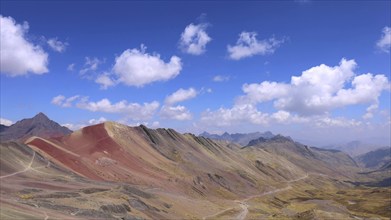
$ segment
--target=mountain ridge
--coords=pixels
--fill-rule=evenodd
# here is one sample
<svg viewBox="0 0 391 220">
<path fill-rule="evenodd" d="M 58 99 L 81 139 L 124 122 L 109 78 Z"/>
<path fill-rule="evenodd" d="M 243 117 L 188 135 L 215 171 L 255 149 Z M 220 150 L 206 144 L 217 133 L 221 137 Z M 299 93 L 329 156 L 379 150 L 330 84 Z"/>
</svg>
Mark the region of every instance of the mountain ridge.
<svg viewBox="0 0 391 220">
<path fill-rule="evenodd" d="M 261 133 L 262 132 L 242 133 L 236 133 L 230 134 L 227 132 L 225 132 L 221 135 L 215 134 L 211 134 L 205 131 L 198 136 L 201 136 L 206 137 L 215 140 L 219 140 L 228 141 L 240 144 L 240 145 L 245 146 L 252 140 L 255 139 L 262 137 L 268 139 L 273 137 L 274 135 L 272 132 L 268 131 Z"/>
<path fill-rule="evenodd" d="M 312 148 L 294 141 L 290 138 L 278 134 L 264 141 L 260 141 L 251 146 L 243 147 L 224 141 L 218 141 L 189 133 L 183 134 L 169 128 L 152 129 L 143 125 L 132 127 L 115 122 L 109 121 L 85 127 L 66 135 L 51 137 L 29 137 L 23 144 L 10 142 L 0 143 L 2 193 L 9 196 L 0 202 L 2 207 L 1 217 L 14 218 L 28 215 L 30 219 L 37 216 L 37 209 L 49 218 L 64 218 L 71 216 L 76 219 L 82 219 L 87 216 L 96 218 L 125 219 L 135 217 L 145 219 L 230 219 L 239 216 L 252 219 L 260 216 L 290 219 L 302 216 L 312 210 L 312 215 L 320 219 L 332 216 L 334 218 L 347 218 L 351 215 L 380 217 L 388 214 L 383 201 L 389 201 L 384 196 L 388 189 L 365 190 L 352 188 L 352 184 L 372 184 L 373 180 L 387 179 L 386 172 L 364 174 L 357 174 L 360 170 L 346 153 L 338 151 Z M 364 194 L 369 195 L 368 200 L 352 205 L 348 202 Z M 361 211 L 366 201 L 376 201 L 373 209 Z M 338 213 L 333 212 L 336 202 L 344 208 Z M 37 120 L 47 120 L 41 115 Z M 283 209 L 289 212 L 277 211 Z"/>
</svg>

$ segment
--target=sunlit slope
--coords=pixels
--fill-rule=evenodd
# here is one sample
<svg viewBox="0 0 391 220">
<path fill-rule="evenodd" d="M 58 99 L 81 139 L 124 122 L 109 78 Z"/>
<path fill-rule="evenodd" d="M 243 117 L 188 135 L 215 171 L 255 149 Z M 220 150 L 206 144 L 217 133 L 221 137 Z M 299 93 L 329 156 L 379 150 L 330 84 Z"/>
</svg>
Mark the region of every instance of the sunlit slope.
<svg viewBox="0 0 391 220">
<path fill-rule="evenodd" d="M 257 160 L 244 156 L 245 152 L 238 148 L 232 148 L 222 142 L 216 143 L 209 139 L 188 134 L 183 135 L 171 129 L 149 129 L 145 126 L 131 127 L 112 122 L 108 122 L 98 125 L 86 127 L 67 136 L 55 139 L 30 138 L 26 143 L 33 148 L 65 167 L 83 176 L 97 180 L 119 181 L 148 186 L 169 189 L 182 192 L 189 195 L 227 197 L 234 198 L 241 195 L 245 195 L 267 189 L 277 181 L 286 181 L 305 175 L 305 171 L 282 156 L 264 151 L 257 154 Z M 269 167 L 263 167 L 261 163 L 267 163 L 268 160 L 273 165 Z"/>
<path fill-rule="evenodd" d="M 336 177 L 343 177 L 348 178 L 354 175 L 360 170 L 354 160 L 348 155 L 340 151 L 334 150 L 328 150 L 307 146 L 294 141 L 292 139 L 279 135 L 267 140 L 263 139 L 259 141 L 253 142 L 254 144 L 243 148 L 243 152 L 249 157 L 256 158 L 259 154 L 261 158 L 266 152 L 272 155 L 281 157 L 293 164 L 300 170 L 310 173 L 314 173 L 325 174 Z M 259 166 L 265 166 L 265 163 L 261 159 L 257 159 Z M 288 164 L 279 169 L 283 169 L 292 166 Z M 276 160 L 272 160 L 273 163 Z"/>
<path fill-rule="evenodd" d="M 59 167 L 53 162 L 44 158 L 26 145 L 11 142 L 0 144 L 1 153 L 0 158 L 1 175 L 0 180 L 1 185 L 0 212 L 0 219 L 138 219 L 182 219 L 191 216 L 202 216 L 202 212 L 212 212 L 218 209 L 220 205 L 224 206 L 227 201 L 220 200 L 218 204 L 209 201 L 202 198 L 198 199 L 184 196 L 179 193 L 164 191 L 158 188 L 151 188 L 146 185 L 138 186 L 119 182 L 99 181 L 81 177 L 70 171 Z"/>
<path fill-rule="evenodd" d="M 349 156 L 341 152 L 307 147 L 282 136 L 278 136 L 267 141 L 256 142 L 253 146 L 244 147 L 224 141 L 215 141 L 190 134 L 181 134 L 171 129 L 150 129 L 144 126 L 130 127 L 112 122 L 107 122 L 102 124 L 86 127 L 69 135 L 48 139 L 33 137 L 27 140 L 27 145 L 11 143 L 1 143 L 1 217 L 8 218 L 43 219 L 47 217 L 62 219 L 82 219 L 87 216 L 108 219 L 116 219 L 138 217 L 145 219 L 243 219 L 264 218 L 289 219 L 378 217 L 383 218 L 391 212 L 384 206 L 391 200 L 383 195 L 390 192 L 388 188 L 368 188 L 364 185 L 356 185 L 356 181 L 369 181 L 373 179 L 370 175 L 358 173 L 359 169 Z M 358 180 L 356 176 L 365 176 Z"/>
</svg>

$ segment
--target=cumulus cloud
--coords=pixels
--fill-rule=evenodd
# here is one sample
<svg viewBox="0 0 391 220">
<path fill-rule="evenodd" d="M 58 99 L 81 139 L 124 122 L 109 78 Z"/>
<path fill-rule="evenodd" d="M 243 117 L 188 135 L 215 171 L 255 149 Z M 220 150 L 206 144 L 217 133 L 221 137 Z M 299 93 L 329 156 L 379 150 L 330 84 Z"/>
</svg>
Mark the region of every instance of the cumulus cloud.
<svg viewBox="0 0 391 220">
<path fill-rule="evenodd" d="M 272 54 L 285 40 L 278 40 L 273 37 L 268 39 L 260 40 L 257 39 L 257 32 L 241 32 L 235 46 L 228 45 L 227 50 L 229 54 L 229 58 L 235 60 L 239 60 L 243 58 L 250 57 L 255 55 L 259 55 Z"/>
<path fill-rule="evenodd" d="M 88 97 L 77 95 L 67 98 L 63 95 L 59 95 L 52 99 L 52 104 L 54 104 L 63 107 L 70 107 L 74 105 L 78 108 L 94 112 L 116 113 L 122 114 L 129 118 L 133 120 L 146 120 L 152 118 L 155 113 L 159 107 L 159 102 L 155 101 L 148 103 L 138 104 L 140 103 L 130 103 L 125 100 L 120 101 L 116 103 L 112 103 L 109 99 L 105 98 L 95 102 L 93 101 L 89 101 Z"/>
<path fill-rule="evenodd" d="M 197 96 L 197 92 L 194 88 L 184 89 L 181 88 L 172 94 L 167 97 L 166 96 L 165 103 L 168 105 L 172 105 L 176 103 L 191 99 Z"/>
<path fill-rule="evenodd" d="M 99 124 L 107 121 L 107 119 L 103 117 L 98 118 L 100 119 L 91 119 L 87 122 L 91 125 L 96 124 Z"/>
<path fill-rule="evenodd" d="M 172 56 L 169 62 L 165 62 L 161 59 L 159 54 L 150 54 L 146 53 L 146 47 L 143 45 L 141 45 L 141 49 L 128 49 L 123 52 L 120 56 L 116 57 L 115 62 L 113 69 L 114 73 L 118 79 L 116 81 L 123 83 L 130 86 L 134 86 L 141 87 L 147 84 L 157 81 L 166 81 L 170 79 L 174 78 L 179 74 L 182 69 L 182 64 L 180 58 L 176 56 Z"/>
<path fill-rule="evenodd" d="M 366 112 L 363 116 L 362 115 L 363 119 L 368 119 L 373 118 L 374 114 L 374 112 L 378 109 L 379 105 L 378 103 L 375 103 L 373 104 L 368 107 L 367 107 Z"/>
<path fill-rule="evenodd" d="M 361 125 L 362 123 L 362 122 L 354 120 L 355 119 L 348 119 L 340 117 L 336 118 L 326 117 L 319 117 L 321 118 L 317 118 L 317 119 L 315 122 L 318 127 L 356 127 Z"/>
<path fill-rule="evenodd" d="M 4 17 L 0 14 L 0 30 L 1 36 L 0 40 L 1 44 L 0 51 L 0 73 L 12 76 L 18 76 L 25 75 L 29 73 L 38 74 L 43 74 L 48 72 L 48 54 L 39 46 L 28 41 L 26 35 L 29 29 L 28 23 L 18 24 L 16 22 L 12 17 Z"/>
<path fill-rule="evenodd" d="M 101 100 L 96 102 L 92 102 L 85 98 L 80 101 L 75 105 L 79 108 L 87 110 L 94 112 L 119 113 L 123 114 L 134 120 L 146 120 L 151 118 L 155 113 L 159 107 L 159 102 L 155 101 L 148 103 L 138 104 L 140 103 L 129 103 L 125 100 L 120 101 L 112 104 L 110 100 L 106 99 Z"/>
<path fill-rule="evenodd" d="M 190 120 L 192 119 L 192 115 L 189 110 L 186 107 L 179 105 L 175 106 L 163 106 L 161 109 L 160 114 L 162 118 L 168 119 L 179 120 L 181 121 L 186 120 Z"/>
<path fill-rule="evenodd" d="M 76 100 L 80 98 L 80 97 L 81 96 L 77 95 L 67 98 L 66 97 L 62 95 L 58 95 L 52 99 L 51 103 L 62 107 L 72 107 L 72 103 Z"/>
<path fill-rule="evenodd" d="M 227 126 L 244 123 L 261 124 L 268 124 L 268 114 L 260 112 L 254 105 L 250 104 L 246 104 L 244 105 L 235 105 L 231 108 L 220 108 L 216 111 L 212 111 L 208 109 L 201 114 L 201 121 L 205 122 L 212 125 L 221 126 Z"/>
<path fill-rule="evenodd" d="M 218 75 L 214 76 L 212 80 L 215 82 L 221 82 L 228 81 L 230 80 L 230 76 L 229 76 Z"/>
<path fill-rule="evenodd" d="M 261 83 L 244 84 L 242 90 L 247 94 L 238 98 L 238 103 L 260 103 L 270 101 L 274 101 L 274 106 L 279 110 L 298 113 L 300 115 L 309 115 L 324 114 L 335 109 L 346 106 L 360 104 L 370 104 L 377 103 L 382 91 L 388 90 L 390 85 L 388 79 L 385 75 L 374 75 L 370 73 L 355 76 L 354 71 L 357 65 L 354 60 L 350 60 L 342 59 L 338 66 L 331 67 L 324 64 L 311 68 L 303 72 L 301 76 L 293 76 L 290 83 L 271 82 L 265 81 Z"/>
<path fill-rule="evenodd" d="M 0 118 L 0 124 L 7 126 L 9 126 L 13 124 L 14 123 L 10 120 L 4 118 Z"/>
<path fill-rule="evenodd" d="M 111 78 L 109 73 L 102 73 L 104 74 L 100 74 L 95 80 L 95 82 L 101 85 L 101 89 L 107 89 L 107 88 L 115 85 L 117 83 Z"/>
<path fill-rule="evenodd" d="M 68 43 L 66 42 L 62 42 L 60 41 L 56 38 L 50 38 L 47 42 L 47 43 L 50 47 L 52 49 L 57 52 L 61 53 L 65 51 L 67 46 L 68 46 Z"/>
<path fill-rule="evenodd" d="M 206 32 L 206 29 L 208 25 L 204 23 L 195 25 L 196 24 L 190 23 L 181 34 L 180 43 L 179 45 L 183 52 L 194 55 L 199 55 L 203 54 L 206 50 L 206 44 L 210 42 L 212 40 L 208 35 Z"/>
<path fill-rule="evenodd" d="M 327 115 L 299 116 L 300 115 L 282 110 L 280 110 L 271 114 L 261 112 L 254 105 L 248 104 L 246 105 L 235 105 L 231 108 L 221 108 L 215 111 L 212 111 L 208 109 L 201 114 L 201 122 L 205 125 L 215 127 L 213 126 L 221 127 L 238 126 L 243 125 L 247 126 L 250 124 L 266 126 L 276 123 L 279 124 L 305 124 L 313 127 L 324 128 L 330 127 L 349 128 L 361 126 L 362 122 L 352 119 L 341 117 L 334 118 Z"/>
<path fill-rule="evenodd" d="M 354 60 L 350 60 L 342 59 L 338 66 L 331 67 L 323 64 L 311 68 L 302 72 L 301 76 L 292 76 L 290 83 L 264 81 L 260 83 L 244 84 L 242 88 L 245 95 L 240 96 L 235 100 L 235 104 L 230 108 L 221 108 L 214 111 L 208 109 L 201 114 L 201 121 L 212 126 L 228 126 L 245 123 L 264 125 L 274 122 L 283 124 L 290 123 L 304 123 L 311 124 L 318 127 L 349 127 L 360 126 L 362 122 L 351 119 L 341 118 L 334 118 L 330 116 L 332 110 L 348 106 L 355 105 L 369 105 L 363 118 L 367 119 L 373 117 L 373 113 L 377 110 L 380 96 L 383 91 L 390 91 L 390 84 L 388 78 L 384 75 L 374 75 L 370 73 L 356 75 L 354 71 L 357 65 Z M 273 113 L 264 113 L 258 110 L 257 104 L 272 102 L 277 111 Z"/>
<path fill-rule="evenodd" d="M 190 120 L 192 119 L 192 115 L 188 109 L 184 106 L 180 105 L 174 106 L 173 105 L 179 102 L 183 102 L 183 101 L 191 99 L 197 96 L 198 93 L 194 88 L 184 89 L 181 88 L 175 92 L 165 98 L 165 105 L 163 105 L 160 111 L 160 116 L 163 118 L 183 121 L 184 120 Z"/>
<path fill-rule="evenodd" d="M 67 123 L 60 125 L 66 127 L 73 131 L 78 130 L 87 126 L 98 124 L 107 121 L 107 119 L 103 117 L 101 117 L 97 119 L 91 119 L 86 122 L 78 123 Z"/>
<path fill-rule="evenodd" d="M 390 52 L 391 44 L 391 27 L 386 27 L 388 26 L 384 27 L 382 31 L 383 33 L 381 37 L 377 42 L 376 44 L 377 48 L 384 52 L 388 53 Z"/>
</svg>

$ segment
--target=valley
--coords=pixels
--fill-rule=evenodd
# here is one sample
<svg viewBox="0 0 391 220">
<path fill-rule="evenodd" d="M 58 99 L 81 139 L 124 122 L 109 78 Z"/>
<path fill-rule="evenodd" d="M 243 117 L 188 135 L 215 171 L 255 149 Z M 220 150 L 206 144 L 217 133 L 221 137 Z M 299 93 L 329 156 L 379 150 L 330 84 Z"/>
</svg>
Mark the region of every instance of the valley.
<svg viewBox="0 0 391 220">
<path fill-rule="evenodd" d="M 24 143 L 17 141 L 2 142 L 0 146 L 1 152 L 1 219 L 200 219 L 377 219 L 388 219 L 391 214 L 390 203 L 391 187 L 378 187 L 370 186 L 360 183 L 375 183 L 388 178 L 390 174 L 389 167 L 375 172 L 364 173 L 351 157 L 339 151 L 320 149 L 306 146 L 280 135 L 254 141 L 255 145 L 243 146 L 229 142 L 214 140 L 189 134 L 181 134 L 171 129 L 151 129 L 144 126 L 130 127 L 112 122 L 105 122 L 63 135 L 50 138 L 32 136 L 24 139 Z"/>
</svg>

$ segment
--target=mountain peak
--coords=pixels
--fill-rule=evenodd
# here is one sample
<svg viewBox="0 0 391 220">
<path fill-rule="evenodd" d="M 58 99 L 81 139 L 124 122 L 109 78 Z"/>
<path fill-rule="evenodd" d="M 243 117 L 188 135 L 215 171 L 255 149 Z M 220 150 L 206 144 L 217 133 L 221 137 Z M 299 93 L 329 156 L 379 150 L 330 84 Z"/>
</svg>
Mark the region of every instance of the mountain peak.
<svg viewBox="0 0 391 220">
<path fill-rule="evenodd" d="M 272 142 L 276 143 L 293 142 L 295 142 L 288 136 L 284 136 L 279 134 L 274 136 L 274 134 L 271 138 L 265 137 L 260 137 L 256 139 L 249 141 L 250 142 L 246 145 L 249 146 L 254 146 L 263 143 L 272 143 Z"/>
<path fill-rule="evenodd" d="M 40 112 L 32 118 L 24 119 L 17 122 L 9 127 L 1 130 L 0 135 L 0 141 L 17 140 L 24 140 L 32 136 L 49 137 L 62 136 L 73 132 L 67 128 L 62 126 L 48 118 L 44 113 Z"/>
<path fill-rule="evenodd" d="M 50 120 L 44 113 L 40 112 L 38 114 L 33 117 L 33 119 L 46 120 Z"/>
</svg>

